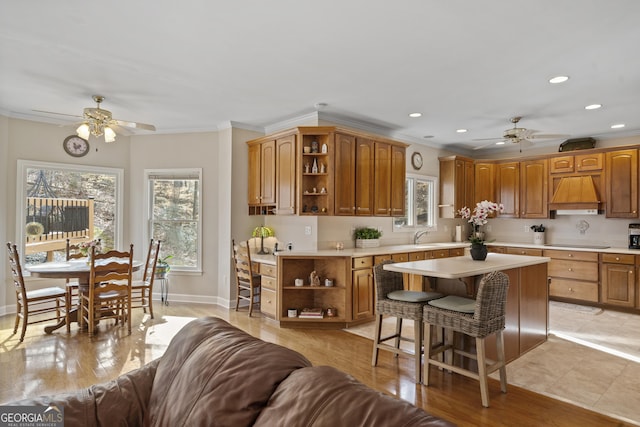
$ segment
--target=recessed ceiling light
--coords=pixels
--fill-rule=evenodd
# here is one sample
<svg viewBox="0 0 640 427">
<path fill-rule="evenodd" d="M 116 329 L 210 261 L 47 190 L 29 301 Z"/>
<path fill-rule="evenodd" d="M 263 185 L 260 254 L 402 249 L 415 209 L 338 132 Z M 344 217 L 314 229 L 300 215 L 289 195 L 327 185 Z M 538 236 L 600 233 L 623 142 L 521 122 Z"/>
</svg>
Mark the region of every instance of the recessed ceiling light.
<svg viewBox="0 0 640 427">
<path fill-rule="evenodd" d="M 457 129 L 456 132 L 459 133 L 465 133 L 469 130 L 465 129 Z"/>
<path fill-rule="evenodd" d="M 600 104 L 592 104 L 585 106 L 585 109 L 588 110 L 593 110 L 601 108 L 603 106 Z"/>
<path fill-rule="evenodd" d="M 495 143 L 497 144 L 495 145 L 504 145 L 505 143 L 505 141 L 500 141 Z"/>
<path fill-rule="evenodd" d="M 409 117 L 415 118 L 423 116 L 422 115 L 422 113 L 418 112 L 414 112 L 409 114 Z"/>
<path fill-rule="evenodd" d="M 434 136 L 432 135 L 426 135 L 422 137 L 426 139 L 434 138 Z"/>
<path fill-rule="evenodd" d="M 566 82 L 569 78 L 568 76 L 557 76 L 550 79 L 549 82 L 550 83 L 554 84 Z"/>
<path fill-rule="evenodd" d="M 610 127 L 613 129 L 617 129 L 626 127 L 624 126 L 626 125 L 621 123 L 619 124 L 615 124 Z"/>
</svg>

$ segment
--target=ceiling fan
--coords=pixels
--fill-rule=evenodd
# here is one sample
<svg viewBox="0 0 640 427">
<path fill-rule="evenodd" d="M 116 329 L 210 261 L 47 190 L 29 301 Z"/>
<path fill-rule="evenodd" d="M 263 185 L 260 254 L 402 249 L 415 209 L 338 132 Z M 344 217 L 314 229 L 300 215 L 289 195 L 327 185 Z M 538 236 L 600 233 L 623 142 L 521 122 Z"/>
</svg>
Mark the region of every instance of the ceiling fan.
<svg viewBox="0 0 640 427">
<path fill-rule="evenodd" d="M 80 125 L 76 130 L 77 134 L 84 139 L 88 139 L 89 135 L 100 136 L 104 135 L 106 142 L 114 142 L 116 134 L 113 128 L 124 128 L 141 129 L 155 131 L 156 129 L 154 125 L 137 122 L 114 119 L 110 111 L 100 108 L 100 104 L 105 100 L 104 96 L 98 95 L 93 95 L 93 99 L 97 104 L 96 108 L 89 107 L 84 109 L 82 116 L 41 110 L 32 110 L 37 112 L 74 117 L 78 117 L 83 119 Z"/>
<path fill-rule="evenodd" d="M 502 137 L 496 138 L 492 138 L 474 139 L 474 141 L 497 141 L 474 148 L 476 150 L 495 144 L 499 145 L 507 143 L 513 143 L 532 142 L 536 139 L 560 139 L 568 137 L 570 135 L 558 134 L 537 134 L 536 131 L 516 126 L 522 118 L 521 116 L 515 116 L 510 119 L 510 122 L 513 123 L 513 128 L 505 130 Z"/>
</svg>

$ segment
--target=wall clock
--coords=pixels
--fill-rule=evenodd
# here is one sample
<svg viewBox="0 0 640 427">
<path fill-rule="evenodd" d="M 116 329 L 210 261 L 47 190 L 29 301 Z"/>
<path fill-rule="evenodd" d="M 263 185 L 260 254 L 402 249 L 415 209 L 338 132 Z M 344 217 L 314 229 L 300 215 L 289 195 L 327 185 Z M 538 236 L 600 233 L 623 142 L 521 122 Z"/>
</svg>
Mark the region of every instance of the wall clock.
<svg viewBox="0 0 640 427">
<path fill-rule="evenodd" d="M 88 141 L 76 135 L 71 135 L 66 138 L 63 142 L 63 147 L 66 153 L 74 157 L 80 157 L 85 156 L 88 152 L 90 147 L 89 146 Z"/>
<path fill-rule="evenodd" d="M 417 170 L 421 169 L 421 168 L 423 164 L 423 160 L 422 155 L 418 152 L 414 152 L 411 157 L 411 161 L 413 168 Z"/>
</svg>

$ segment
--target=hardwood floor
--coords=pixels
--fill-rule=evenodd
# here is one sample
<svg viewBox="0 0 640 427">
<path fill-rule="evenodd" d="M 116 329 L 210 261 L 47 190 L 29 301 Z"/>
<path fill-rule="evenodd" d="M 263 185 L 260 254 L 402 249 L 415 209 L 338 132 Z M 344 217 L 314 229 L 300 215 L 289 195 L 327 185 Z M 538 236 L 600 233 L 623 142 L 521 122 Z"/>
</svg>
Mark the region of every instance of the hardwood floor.
<svg viewBox="0 0 640 427">
<path fill-rule="evenodd" d="M 470 379 L 436 370 L 432 370 L 432 385 L 428 387 L 412 383 L 414 376 L 412 359 L 404 357 L 394 358 L 389 352 L 381 352 L 377 368 L 371 368 L 372 341 L 340 330 L 281 329 L 275 322 L 259 316 L 248 318 L 246 310 L 235 313 L 214 305 L 175 303 L 165 307 L 158 302 L 154 306 L 155 320 L 151 319 L 140 310 L 135 310 L 132 335 L 128 337 L 124 328 L 113 326 L 113 320 L 100 325 L 100 331 L 91 339 L 74 325 L 69 336 L 63 327 L 49 336 L 44 333 L 41 325 L 29 325 L 24 343 L 20 344 L 17 335 L 12 335 L 14 315 L 0 317 L 0 403 L 32 396 L 51 394 L 85 387 L 97 382 L 107 381 L 161 356 L 173 335 L 192 318 L 217 315 L 256 337 L 288 347 L 303 354 L 315 365 L 330 365 L 349 373 L 368 386 L 410 402 L 433 414 L 464 426 L 539 426 L 543 425 L 564 426 L 619 426 L 632 425 L 510 385 L 507 394 L 501 394 L 497 380 L 491 380 L 490 387 L 491 408 L 481 407 L 478 382 Z"/>
</svg>

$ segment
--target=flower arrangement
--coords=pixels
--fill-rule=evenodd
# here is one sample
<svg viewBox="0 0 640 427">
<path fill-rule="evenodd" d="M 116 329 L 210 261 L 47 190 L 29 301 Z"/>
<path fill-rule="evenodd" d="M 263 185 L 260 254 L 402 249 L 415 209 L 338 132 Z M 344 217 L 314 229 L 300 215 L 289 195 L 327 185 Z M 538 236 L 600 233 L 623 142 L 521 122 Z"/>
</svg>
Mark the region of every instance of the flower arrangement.
<svg viewBox="0 0 640 427">
<path fill-rule="evenodd" d="M 545 230 L 545 228 L 543 224 L 539 224 L 541 225 L 533 225 L 529 228 L 535 232 L 544 232 Z"/>
<path fill-rule="evenodd" d="M 102 250 L 101 239 L 97 239 L 99 240 L 94 240 L 82 242 L 79 245 L 80 252 L 85 256 L 89 255 L 91 251 L 92 250 L 90 249 L 95 247 L 95 252 L 99 254 Z"/>
<path fill-rule="evenodd" d="M 458 213 L 463 219 L 467 219 L 474 227 L 474 233 L 472 233 L 469 239 L 472 244 L 484 244 L 484 234 L 479 232 L 479 227 L 483 225 L 487 224 L 489 215 L 494 212 L 499 213 L 504 212 L 504 205 L 485 200 L 484 201 L 477 203 L 476 206 L 473 210 L 473 212 L 466 206 L 459 210 Z"/>
</svg>

